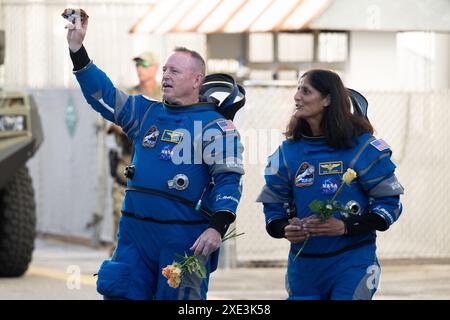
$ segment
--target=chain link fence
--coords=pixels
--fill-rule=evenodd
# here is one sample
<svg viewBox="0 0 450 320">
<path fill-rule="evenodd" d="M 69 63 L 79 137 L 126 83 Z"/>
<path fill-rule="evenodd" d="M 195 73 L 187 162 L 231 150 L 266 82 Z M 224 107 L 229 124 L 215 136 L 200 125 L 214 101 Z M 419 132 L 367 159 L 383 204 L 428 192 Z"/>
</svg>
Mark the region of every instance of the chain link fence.
<svg viewBox="0 0 450 320">
<path fill-rule="evenodd" d="M 396 173 L 405 190 L 402 201 L 404 207 L 402 217 L 386 232 L 378 233 L 378 256 L 385 259 L 416 258 L 450 258 L 450 211 L 447 205 L 447 191 L 446 184 L 450 177 L 449 171 L 446 167 L 448 162 L 450 132 L 448 128 L 450 117 L 448 106 L 450 90 L 436 92 L 362 92 L 369 102 L 368 116 L 376 131 L 374 136 L 381 137 L 391 145 L 393 152 L 393 160 L 397 166 Z M 247 86 L 247 103 L 244 109 L 238 113 L 235 122 L 241 133 L 245 147 L 245 162 L 244 191 L 238 211 L 237 230 L 246 234 L 236 239 L 236 258 L 238 264 L 255 263 L 266 265 L 281 263 L 286 260 L 289 244 L 285 239 L 273 239 L 266 233 L 262 205 L 254 202 L 264 183 L 263 173 L 267 156 L 274 152 L 283 139 L 282 133 L 293 111 L 293 97 L 297 88 L 293 86 L 277 87 Z"/>
</svg>

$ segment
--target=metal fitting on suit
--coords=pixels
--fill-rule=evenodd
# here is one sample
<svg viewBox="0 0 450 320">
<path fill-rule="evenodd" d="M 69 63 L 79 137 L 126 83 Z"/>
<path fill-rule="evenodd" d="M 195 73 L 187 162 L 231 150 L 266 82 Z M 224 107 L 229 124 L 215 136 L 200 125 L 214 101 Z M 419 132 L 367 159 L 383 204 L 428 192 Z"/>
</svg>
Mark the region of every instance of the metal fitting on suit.
<svg viewBox="0 0 450 320">
<path fill-rule="evenodd" d="M 347 208 L 351 210 L 351 215 L 361 215 L 362 211 L 361 209 L 361 205 L 357 202 L 353 200 L 351 200 L 344 206 Z M 349 215 L 345 213 L 344 215 L 347 219 L 348 216 Z"/>
<path fill-rule="evenodd" d="M 180 190 L 178 191 L 184 190 L 188 187 L 189 183 L 189 180 L 187 176 L 183 174 L 176 174 L 173 179 L 167 181 L 169 189 L 173 189 Z"/>
</svg>

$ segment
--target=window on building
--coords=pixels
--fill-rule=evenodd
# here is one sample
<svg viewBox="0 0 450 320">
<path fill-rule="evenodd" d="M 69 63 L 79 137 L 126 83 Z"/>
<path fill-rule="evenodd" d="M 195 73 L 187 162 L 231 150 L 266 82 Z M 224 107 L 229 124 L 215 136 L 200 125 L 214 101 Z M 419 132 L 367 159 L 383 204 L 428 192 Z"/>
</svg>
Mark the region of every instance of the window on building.
<svg viewBox="0 0 450 320">
<path fill-rule="evenodd" d="M 318 58 L 320 62 L 344 62 L 347 60 L 348 42 L 348 34 L 343 32 L 320 32 L 319 39 Z"/>
<path fill-rule="evenodd" d="M 314 56 L 314 37 L 312 33 L 280 33 L 278 36 L 278 55 L 279 61 L 284 62 L 312 61 Z"/>
<path fill-rule="evenodd" d="M 251 33 L 249 36 L 249 60 L 252 62 L 272 62 L 274 58 L 273 53 L 273 45 L 274 47 L 273 34 L 271 33 Z"/>
</svg>

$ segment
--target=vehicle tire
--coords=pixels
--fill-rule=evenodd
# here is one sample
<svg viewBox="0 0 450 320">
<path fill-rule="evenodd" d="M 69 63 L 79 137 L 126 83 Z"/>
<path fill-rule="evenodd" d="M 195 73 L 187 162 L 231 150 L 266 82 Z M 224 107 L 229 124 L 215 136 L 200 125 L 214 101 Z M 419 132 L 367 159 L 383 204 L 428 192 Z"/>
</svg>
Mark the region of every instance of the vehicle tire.
<svg viewBox="0 0 450 320">
<path fill-rule="evenodd" d="M 16 173 L 6 186 L 0 191 L 0 277 L 14 277 L 23 275 L 27 269 L 32 257 L 36 232 L 36 207 L 34 197 L 34 192 L 31 178 L 26 167 L 24 166 L 16 172 Z"/>
</svg>

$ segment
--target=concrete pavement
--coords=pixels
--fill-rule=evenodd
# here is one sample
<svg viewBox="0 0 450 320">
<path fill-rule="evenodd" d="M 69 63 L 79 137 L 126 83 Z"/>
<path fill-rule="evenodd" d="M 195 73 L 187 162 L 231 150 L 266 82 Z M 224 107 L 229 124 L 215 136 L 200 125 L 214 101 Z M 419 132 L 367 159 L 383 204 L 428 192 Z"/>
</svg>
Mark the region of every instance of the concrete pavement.
<svg viewBox="0 0 450 320">
<path fill-rule="evenodd" d="M 70 300 L 85 299 L 89 300 L 102 299 L 96 292 L 95 287 L 96 278 L 92 275 L 96 273 L 101 262 L 108 257 L 108 248 L 97 249 L 51 240 L 37 239 L 33 260 L 27 273 L 22 278 L 0 278 L 0 299 L 41 299 Z M 379 289 L 374 299 L 378 300 L 395 299 L 450 299 L 450 263 L 424 263 L 418 264 L 406 263 L 396 264 L 382 261 L 382 275 Z M 284 288 L 284 280 L 285 268 L 238 268 L 234 269 L 220 269 L 211 275 L 208 299 L 239 300 L 273 300 L 286 299 L 287 295 Z"/>
</svg>

